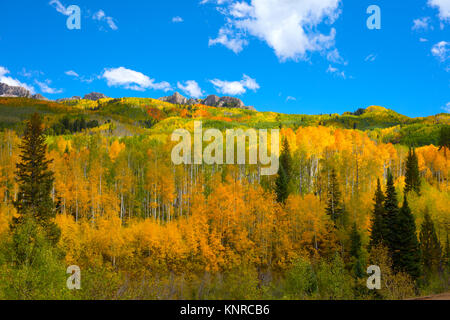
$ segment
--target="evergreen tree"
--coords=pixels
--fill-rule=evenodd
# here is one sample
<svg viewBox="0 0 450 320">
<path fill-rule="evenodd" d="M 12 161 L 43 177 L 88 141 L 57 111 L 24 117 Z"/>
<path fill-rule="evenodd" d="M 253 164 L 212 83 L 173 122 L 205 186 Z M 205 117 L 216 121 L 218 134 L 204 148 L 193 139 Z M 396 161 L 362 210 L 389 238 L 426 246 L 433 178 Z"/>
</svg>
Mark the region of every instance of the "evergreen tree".
<svg viewBox="0 0 450 320">
<path fill-rule="evenodd" d="M 13 219 L 11 227 L 13 231 L 20 225 L 31 218 L 41 227 L 45 230 L 48 239 L 55 243 L 59 240 L 60 231 L 56 225 L 52 220 L 56 214 L 55 206 L 52 200 L 51 193 L 53 187 L 54 175 L 49 169 L 49 165 L 51 161 L 47 159 L 46 154 L 47 148 L 43 131 L 43 125 L 39 116 L 36 112 L 27 123 L 20 148 L 21 152 L 20 157 L 20 161 L 17 165 L 16 180 L 19 186 L 18 197 L 14 204 L 19 216 Z"/>
<path fill-rule="evenodd" d="M 449 125 L 445 125 L 441 127 L 439 139 L 439 151 L 443 149 L 445 157 L 447 157 L 447 149 L 450 149 L 450 127 Z"/>
<path fill-rule="evenodd" d="M 395 231 L 392 230 L 392 227 L 396 220 L 399 212 L 397 193 L 394 184 L 394 179 L 392 174 L 389 169 L 387 176 L 386 193 L 384 205 L 385 218 L 383 222 L 383 234 L 385 238 L 385 243 L 392 255 L 395 239 Z"/>
<path fill-rule="evenodd" d="M 289 143 L 287 139 L 288 138 L 284 138 L 281 152 L 280 157 L 278 174 L 277 176 L 275 190 L 277 197 L 277 202 L 281 203 L 285 203 L 290 193 L 290 186 L 292 178 L 292 158 Z"/>
<path fill-rule="evenodd" d="M 443 263 L 446 268 L 450 268 L 450 243 L 448 233 L 446 239 L 446 244 L 444 253 L 443 258 Z"/>
<path fill-rule="evenodd" d="M 442 250 L 435 230 L 434 224 L 430 216 L 427 207 L 424 217 L 424 222 L 423 222 L 420 234 L 420 243 L 421 249 L 423 270 L 426 275 L 430 275 L 433 273 L 438 271 L 440 266 Z"/>
<path fill-rule="evenodd" d="M 405 194 L 411 191 L 415 191 L 418 194 L 420 194 L 420 189 L 421 185 L 419 169 L 418 160 L 417 156 L 414 149 L 410 149 L 408 155 L 406 162 L 405 185 L 404 192 Z"/>
<path fill-rule="evenodd" d="M 329 185 L 327 195 L 327 203 L 326 212 L 336 224 L 339 219 L 342 225 L 343 223 L 343 218 L 344 212 L 343 205 L 341 202 L 341 192 L 340 192 L 335 169 L 333 168 L 331 172 L 330 177 Z"/>
<path fill-rule="evenodd" d="M 415 221 L 408 204 L 407 198 L 405 196 L 403 205 L 396 217 L 392 225 L 393 242 L 391 248 L 392 252 L 393 266 L 396 271 L 402 271 L 408 273 L 414 280 L 421 276 L 421 259 L 420 246 L 417 238 Z"/>
<path fill-rule="evenodd" d="M 350 234 L 350 255 L 352 258 L 352 269 L 354 273 L 357 278 L 360 278 L 364 276 L 364 271 L 362 265 L 363 265 L 361 261 L 362 251 L 362 245 L 361 236 L 359 232 L 358 231 L 356 223 L 353 224 L 352 230 Z"/>
<path fill-rule="evenodd" d="M 381 187 L 380 178 L 377 181 L 377 189 L 375 193 L 374 201 L 375 201 L 373 214 L 372 221 L 372 225 L 370 237 L 369 248 L 373 248 L 383 243 L 384 239 L 386 239 L 386 235 L 385 222 L 384 224 L 385 217 L 384 202 L 385 198 Z"/>
</svg>

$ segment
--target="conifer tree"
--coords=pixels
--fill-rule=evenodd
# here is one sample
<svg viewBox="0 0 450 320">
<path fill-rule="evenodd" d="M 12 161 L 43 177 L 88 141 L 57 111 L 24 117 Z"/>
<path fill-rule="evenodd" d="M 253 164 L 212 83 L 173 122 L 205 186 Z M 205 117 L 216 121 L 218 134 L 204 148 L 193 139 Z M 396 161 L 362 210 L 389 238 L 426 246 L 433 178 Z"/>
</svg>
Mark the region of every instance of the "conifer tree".
<svg viewBox="0 0 450 320">
<path fill-rule="evenodd" d="M 387 176 L 386 193 L 384 205 L 385 218 L 383 222 L 383 226 L 384 230 L 383 234 L 385 238 L 385 243 L 392 255 L 395 239 L 395 231 L 392 230 L 392 226 L 396 221 L 399 210 L 398 203 L 397 194 L 394 183 L 394 179 L 392 174 L 389 169 Z"/>
<path fill-rule="evenodd" d="M 361 236 L 359 232 L 358 231 L 356 223 L 353 224 L 352 230 L 350 234 L 350 255 L 352 258 L 352 268 L 354 273 L 356 277 L 360 278 L 364 275 L 364 271 L 362 267 L 361 259 L 362 251 L 362 245 Z"/>
<path fill-rule="evenodd" d="M 281 203 L 285 203 L 290 193 L 290 185 L 292 177 L 292 158 L 289 143 L 287 139 L 288 138 L 284 138 L 281 152 L 280 157 L 278 174 L 277 176 L 275 190 L 277 197 L 277 202 Z"/>
<path fill-rule="evenodd" d="M 385 197 L 381 188 L 380 178 L 377 181 L 377 189 L 375 193 L 374 201 L 375 201 L 373 214 L 372 221 L 372 225 L 370 237 L 369 248 L 373 248 L 383 243 L 386 238 L 386 230 L 384 220 L 385 220 L 385 216 L 384 203 Z"/>
<path fill-rule="evenodd" d="M 336 172 L 334 168 L 333 168 L 330 175 L 330 180 L 327 195 L 327 203 L 326 212 L 336 224 L 339 219 L 342 225 L 343 219 L 344 212 L 343 205 L 341 201 L 341 191 L 340 193 Z"/>
<path fill-rule="evenodd" d="M 438 271 L 441 263 L 441 257 L 442 253 L 441 246 L 438 239 L 435 229 L 434 224 L 431 218 L 427 207 L 424 217 L 424 222 L 423 222 L 420 234 L 420 243 L 421 249 L 423 270 L 426 275 L 429 275 L 433 273 Z"/>
<path fill-rule="evenodd" d="M 36 112 L 27 123 L 20 148 L 21 152 L 20 157 L 20 161 L 17 165 L 16 180 L 19 186 L 17 201 L 14 204 L 19 216 L 13 219 L 11 227 L 14 231 L 18 225 L 22 224 L 27 220 L 32 219 L 45 230 L 47 237 L 52 243 L 56 243 L 59 239 L 60 231 L 56 225 L 52 220 L 56 214 L 55 206 L 51 196 L 51 192 L 53 187 L 54 175 L 49 169 L 49 165 L 52 161 L 47 159 L 46 153 L 47 149 L 43 132 L 43 125 L 39 116 Z"/>
<path fill-rule="evenodd" d="M 406 163 L 405 184 L 404 192 L 405 194 L 411 191 L 415 191 L 418 194 L 420 194 L 420 189 L 421 185 L 419 169 L 418 160 L 417 156 L 414 149 L 410 149 L 408 155 Z"/>
<path fill-rule="evenodd" d="M 449 125 L 445 125 L 441 127 L 439 139 L 439 151 L 443 149 L 445 157 L 447 157 L 447 149 L 449 149 L 450 151 L 450 127 Z"/>
<path fill-rule="evenodd" d="M 421 259 L 420 246 L 417 238 L 415 221 L 408 204 L 407 198 L 405 196 L 402 208 L 399 211 L 391 227 L 391 231 L 393 235 L 393 240 L 391 249 L 394 269 L 397 271 L 403 271 L 410 275 L 414 280 L 421 276 Z"/>
</svg>

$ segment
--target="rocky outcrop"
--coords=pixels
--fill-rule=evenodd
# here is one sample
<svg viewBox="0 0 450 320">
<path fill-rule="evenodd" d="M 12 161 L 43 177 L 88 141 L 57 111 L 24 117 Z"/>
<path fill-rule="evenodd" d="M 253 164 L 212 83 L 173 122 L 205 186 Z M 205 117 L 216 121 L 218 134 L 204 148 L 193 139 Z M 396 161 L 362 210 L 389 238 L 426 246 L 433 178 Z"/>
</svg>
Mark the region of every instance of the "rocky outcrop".
<svg viewBox="0 0 450 320">
<path fill-rule="evenodd" d="M 170 96 L 160 98 L 159 100 L 167 102 L 174 104 L 186 105 L 201 104 L 208 106 L 224 108 L 237 108 L 251 110 L 255 110 L 255 108 L 246 106 L 244 104 L 240 99 L 233 97 L 219 97 L 215 95 L 210 95 L 205 99 L 188 99 L 183 96 L 177 92 Z"/>
<path fill-rule="evenodd" d="M 89 100 L 96 101 L 101 99 L 105 99 L 108 98 L 107 96 L 101 93 L 93 92 L 92 93 L 86 94 L 84 97 L 85 100 Z"/>
<path fill-rule="evenodd" d="M 176 91 L 173 95 L 165 97 L 160 98 L 159 100 L 170 103 L 175 104 L 187 105 L 189 100 L 177 92 Z"/>
<path fill-rule="evenodd" d="M 30 92 L 26 89 L 22 87 L 16 86 L 10 86 L 4 83 L 0 83 L 0 96 L 5 97 L 22 97 L 31 98 L 32 96 Z"/>
<path fill-rule="evenodd" d="M 32 95 L 32 99 L 38 100 L 49 101 L 49 99 L 45 97 L 40 94 L 34 94 L 36 95 Z"/>
</svg>

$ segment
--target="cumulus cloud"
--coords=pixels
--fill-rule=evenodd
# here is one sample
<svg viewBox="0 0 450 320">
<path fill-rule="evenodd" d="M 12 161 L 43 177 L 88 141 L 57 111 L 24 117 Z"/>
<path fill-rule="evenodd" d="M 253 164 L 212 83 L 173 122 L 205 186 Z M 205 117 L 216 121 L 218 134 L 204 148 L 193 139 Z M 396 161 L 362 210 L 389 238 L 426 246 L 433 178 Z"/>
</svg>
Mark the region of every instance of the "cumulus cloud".
<svg viewBox="0 0 450 320">
<path fill-rule="evenodd" d="M 241 51 L 248 42 L 248 37 L 253 36 L 265 42 L 270 46 L 281 61 L 291 59 L 296 61 L 300 59 L 306 59 L 309 52 L 323 52 L 333 48 L 335 40 L 336 30 L 330 27 L 328 32 L 324 33 L 318 30 L 319 24 L 327 27 L 335 21 L 340 14 L 340 0 L 252 0 L 250 4 L 244 1 L 228 0 L 230 1 L 214 1 L 221 6 L 219 11 L 226 16 L 226 23 L 219 31 L 217 38 L 209 40 L 210 45 L 221 44 L 237 53 Z M 204 3 L 213 1 L 202 1 Z"/>
<path fill-rule="evenodd" d="M 203 91 L 202 90 L 196 81 L 192 80 L 188 80 L 190 81 L 186 81 L 184 85 L 183 84 L 179 82 L 177 83 L 177 87 L 185 93 L 194 98 L 199 98 L 203 95 Z"/>
<path fill-rule="evenodd" d="M 428 4 L 429 6 L 437 8 L 439 11 L 439 16 L 441 20 L 446 21 L 450 21 L 450 0 L 428 0 Z"/>
<path fill-rule="evenodd" d="M 118 28 L 113 18 L 109 16 L 107 16 L 103 10 L 98 10 L 92 17 L 93 19 L 98 21 L 102 21 L 106 22 L 110 29 L 114 30 L 118 30 Z"/>
<path fill-rule="evenodd" d="M 182 17 L 178 16 L 174 17 L 172 19 L 173 24 L 174 23 L 180 23 L 184 21 Z"/>
<path fill-rule="evenodd" d="M 214 86 L 219 93 L 231 95 L 241 95 L 245 93 L 249 90 L 257 91 L 260 87 L 256 80 L 244 74 L 242 81 L 227 81 L 216 79 L 210 81 Z"/>
<path fill-rule="evenodd" d="M 155 80 L 150 78 L 142 73 L 122 67 L 114 68 L 106 69 L 100 77 L 103 78 L 107 81 L 107 86 L 118 86 L 123 87 L 126 89 L 140 91 L 145 91 L 146 89 L 150 89 L 167 91 L 171 90 L 171 85 L 167 82 L 161 82 L 157 83 Z"/>
<path fill-rule="evenodd" d="M 19 86 L 25 88 L 33 94 L 35 93 L 35 88 L 32 86 L 25 83 L 23 83 L 18 80 L 6 75 L 10 73 L 10 71 L 6 68 L 2 66 L 0 66 L 0 83 L 3 83 L 10 86 Z"/>
<path fill-rule="evenodd" d="M 421 18 L 413 20 L 413 25 L 412 30 L 419 31 L 423 30 L 424 31 L 429 30 L 427 29 L 432 29 L 434 28 L 430 25 L 431 21 L 430 17 L 424 17 L 422 18 Z"/>
<path fill-rule="evenodd" d="M 213 46 L 217 44 L 220 44 L 226 47 L 231 50 L 236 54 L 242 51 L 244 47 L 248 44 L 248 40 L 242 39 L 240 34 L 237 34 L 233 31 L 227 28 L 221 28 L 217 37 L 217 38 L 213 39 L 209 39 L 209 46 Z"/>
<path fill-rule="evenodd" d="M 450 42 L 442 41 L 433 46 L 431 50 L 432 54 L 442 62 L 446 61 L 450 56 Z"/>
<path fill-rule="evenodd" d="M 41 82 L 37 80 L 35 80 L 35 82 L 39 87 L 41 92 L 49 94 L 56 94 L 61 93 L 64 91 L 61 89 L 50 88 L 51 81 L 49 80 L 45 80 L 45 82 Z"/>
</svg>

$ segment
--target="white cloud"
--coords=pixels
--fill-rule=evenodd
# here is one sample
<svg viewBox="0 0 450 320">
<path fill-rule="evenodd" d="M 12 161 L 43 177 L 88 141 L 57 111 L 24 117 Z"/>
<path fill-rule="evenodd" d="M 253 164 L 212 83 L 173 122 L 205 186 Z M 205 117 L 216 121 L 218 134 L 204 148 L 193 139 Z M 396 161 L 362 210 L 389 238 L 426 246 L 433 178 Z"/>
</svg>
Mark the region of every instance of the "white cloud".
<svg viewBox="0 0 450 320">
<path fill-rule="evenodd" d="M 174 17 L 172 19 L 173 24 L 174 23 L 180 23 L 184 21 L 182 17 L 178 16 Z"/>
<path fill-rule="evenodd" d="M 41 91 L 41 92 L 49 94 L 57 94 L 63 92 L 63 90 L 61 89 L 55 89 L 50 87 L 51 81 L 49 80 L 45 80 L 45 82 L 41 82 L 37 80 L 35 80 L 35 82 L 39 87 Z"/>
<path fill-rule="evenodd" d="M 450 42 L 442 41 L 433 46 L 431 50 L 432 54 L 436 57 L 442 62 L 446 61 L 450 56 Z"/>
<path fill-rule="evenodd" d="M 219 31 L 218 37 L 209 41 L 210 45 L 221 44 L 236 52 L 241 51 L 246 44 L 248 36 L 254 36 L 265 42 L 270 46 L 281 61 L 291 59 L 296 61 L 300 59 L 306 59 L 309 52 L 326 52 L 334 46 L 336 32 L 334 28 L 330 28 L 328 33 L 323 33 L 317 29 L 320 24 L 331 25 L 340 15 L 340 0 L 252 0 L 250 4 L 246 2 L 234 0 L 228 1 L 215 1 L 223 6 L 220 11 L 226 16 L 226 24 Z M 205 3 L 210 1 L 202 1 Z"/>
<path fill-rule="evenodd" d="M 369 54 L 365 59 L 366 62 L 374 62 L 376 60 L 377 56 L 378 55 L 373 54 Z"/>
<path fill-rule="evenodd" d="M 446 21 L 450 21 L 450 0 L 428 0 L 428 5 L 432 7 L 435 7 L 439 9 L 439 16 L 441 20 Z"/>
<path fill-rule="evenodd" d="M 428 42 L 428 39 L 424 38 L 420 38 L 419 41 L 422 42 Z"/>
<path fill-rule="evenodd" d="M 203 95 L 203 91 L 202 90 L 199 86 L 197 82 L 193 80 L 190 80 L 185 82 L 185 85 L 179 82 L 177 83 L 177 87 L 185 93 L 194 98 L 199 98 Z"/>
<path fill-rule="evenodd" d="M 330 65 L 326 71 L 328 73 L 330 73 L 342 78 L 345 79 L 347 78 L 345 73 L 344 71 L 340 71 L 339 69 L 334 67 Z"/>
<path fill-rule="evenodd" d="M 431 21 L 430 17 L 425 17 L 417 19 L 416 18 L 413 22 L 413 25 L 412 30 L 418 31 L 423 30 L 425 31 L 429 29 L 433 29 L 434 28 L 430 25 Z"/>
<path fill-rule="evenodd" d="M 259 84 L 255 80 L 244 74 L 242 81 L 227 81 L 216 79 L 210 81 L 215 87 L 218 92 L 223 94 L 236 95 L 240 95 L 246 93 L 247 89 L 255 91 L 260 88 Z"/>
<path fill-rule="evenodd" d="M 118 28 L 113 18 L 109 16 L 107 16 L 103 10 L 98 10 L 92 17 L 93 19 L 99 21 L 103 21 L 107 23 L 109 27 L 113 30 L 118 30 Z"/>
<path fill-rule="evenodd" d="M 244 46 L 248 45 L 248 41 L 244 39 L 240 38 L 241 36 L 226 28 L 221 28 L 219 31 L 218 37 L 214 39 L 209 39 L 209 46 L 212 46 L 217 44 L 221 44 L 231 50 L 236 54 L 242 51 Z"/>
<path fill-rule="evenodd" d="M 75 71 L 71 70 L 67 71 L 64 73 L 69 76 L 77 77 L 78 78 L 79 76 Z"/>
<path fill-rule="evenodd" d="M 447 104 L 441 108 L 447 113 L 450 113 L 450 102 L 447 102 Z"/>
<path fill-rule="evenodd" d="M 334 49 L 328 52 L 326 56 L 328 61 L 335 63 L 337 63 L 347 65 L 347 63 L 341 56 L 337 48 Z"/>
<path fill-rule="evenodd" d="M 122 67 L 106 69 L 100 77 L 106 79 L 108 86 L 121 86 L 127 89 L 139 91 L 145 91 L 146 89 L 150 89 L 167 91 L 171 90 L 170 83 L 166 82 L 155 83 L 155 80 L 150 78 L 142 73 Z"/>
<path fill-rule="evenodd" d="M 56 0 L 51 0 L 49 3 L 49 5 L 53 6 L 56 10 L 58 12 L 64 15 L 68 16 L 72 14 L 72 11 L 68 10 L 67 9 L 60 1 Z"/>
<path fill-rule="evenodd" d="M 286 98 L 286 101 L 296 101 L 297 99 L 295 97 L 289 96 Z"/>
<path fill-rule="evenodd" d="M 35 88 L 33 86 L 23 83 L 18 80 L 6 75 L 10 73 L 9 70 L 2 66 L 0 66 L 0 83 L 2 83 L 6 84 L 10 86 L 17 86 L 22 87 L 28 90 L 32 94 L 36 93 L 35 92 Z"/>
</svg>

